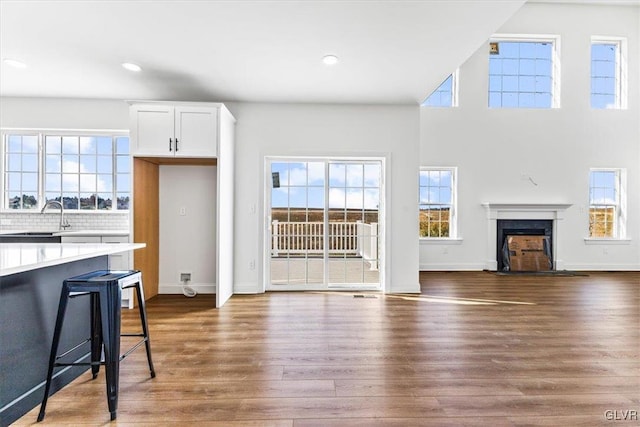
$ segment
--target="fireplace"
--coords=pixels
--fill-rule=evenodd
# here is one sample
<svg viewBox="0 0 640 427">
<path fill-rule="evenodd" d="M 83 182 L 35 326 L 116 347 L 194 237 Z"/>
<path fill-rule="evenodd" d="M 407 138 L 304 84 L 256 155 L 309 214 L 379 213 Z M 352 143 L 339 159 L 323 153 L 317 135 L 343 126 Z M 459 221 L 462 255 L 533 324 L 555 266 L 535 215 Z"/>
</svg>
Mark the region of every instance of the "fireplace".
<svg viewBox="0 0 640 427">
<path fill-rule="evenodd" d="M 547 236 L 551 249 L 551 269 L 560 270 L 564 269 L 563 261 L 559 256 L 562 252 L 562 248 L 558 246 L 558 238 L 562 232 L 561 226 L 565 210 L 573 205 L 568 204 L 550 203 L 483 203 L 482 205 L 487 211 L 487 260 L 485 264 L 485 269 L 493 271 L 502 271 L 503 263 L 499 266 L 499 252 L 502 248 L 506 229 L 508 233 L 524 235 L 525 231 L 529 235 Z M 501 227 L 500 236 L 498 229 L 498 221 Z"/>
<path fill-rule="evenodd" d="M 504 271 L 508 270 L 507 263 L 505 259 L 506 255 L 504 250 L 506 241 L 508 236 L 546 236 L 549 243 L 548 256 L 553 260 L 553 220 L 510 219 L 497 219 L 497 225 L 496 258 L 498 271 Z"/>
</svg>

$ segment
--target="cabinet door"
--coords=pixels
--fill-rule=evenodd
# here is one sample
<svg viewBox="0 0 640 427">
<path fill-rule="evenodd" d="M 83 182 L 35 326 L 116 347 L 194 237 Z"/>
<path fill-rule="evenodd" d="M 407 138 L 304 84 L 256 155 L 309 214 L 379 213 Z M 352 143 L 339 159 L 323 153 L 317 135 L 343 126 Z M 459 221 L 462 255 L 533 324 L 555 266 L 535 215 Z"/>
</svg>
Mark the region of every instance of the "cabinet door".
<svg viewBox="0 0 640 427">
<path fill-rule="evenodd" d="M 101 237 L 99 236 L 76 236 L 70 235 L 72 236 L 61 236 L 61 243 L 101 243 Z"/>
<path fill-rule="evenodd" d="M 110 255 L 110 269 L 117 270 L 127 270 L 131 269 L 130 260 L 130 252 L 122 252 Z M 102 236 L 101 241 L 103 243 L 111 244 L 114 243 L 129 243 L 129 236 Z"/>
<path fill-rule="evenodd" d="M 174 109 L 172 106 L 160 105 L 132 105 L 130 112 L 130 118 L 132 145 L 132 152 L 136 155 L 173 156 L 175 151 L 174 120 Z"/>
<path fill-rule="evenodd" d="M 217 130 L 218 126 L 217 115 L 218 109 L 216 108 L 185 106 L 175 106 L 175 133 L 177 141 L 177 147 L 176 156 L 189 157 L 216 157 L 217 153 Z"/>
</svg>

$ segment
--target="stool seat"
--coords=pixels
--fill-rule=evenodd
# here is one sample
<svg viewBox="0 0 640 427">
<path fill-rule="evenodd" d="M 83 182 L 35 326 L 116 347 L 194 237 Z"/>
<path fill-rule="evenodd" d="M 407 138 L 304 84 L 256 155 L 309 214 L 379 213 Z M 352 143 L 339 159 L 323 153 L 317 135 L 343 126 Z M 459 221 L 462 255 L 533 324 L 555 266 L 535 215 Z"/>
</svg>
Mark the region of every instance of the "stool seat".
<svg viewBox="0 0 640 427">
<path fill-rule="evenodd" d="M 99 270 L 73 277 L 65 280 L 69 283 L 90 282 L 101 282 L 124 279 L 126 277 L 131 276 L 135 276 L 140 274 L 140 272 L 136 270 L 124 270 L 120 271 L 108 270 Z"/>
<path fill-rule="evenodd" d="M 144 343 L 151 376 L 156 377 L 152 361 L 141 272 L 137 270 L 98 270 L 64 280 L 62 288 L 50 354 L 46 385 L 43 399 L 37 421 L 43 421 L 45 414 L 46 404 L 49 396 L 54 367 L 78 365 L 90 365 L 94 380 L 97 376 L 101 365 L 105 365 L 107 397 L 111 420 L 116 419 L 119 384 L 119 362 Z M 91 336 L 84 341 L 61 354 L 57 353 L 66 310 L 69 299 L 82 296 L 90 296 L 91 324 Z M 121 334 L 121 291 L 128 288 L 135 288 L 142 329 L 142 333 L 132 334 Z M 77 350 L 87 342 L 91 342 L 91 361 L 87 363 L 80 362 L 66 363 L 57 361 Z M 120 336 L 134 336 L 143 338 L 124 354 L 120 354 Z M 104 352 L 104 360 L 100 359 Z"/>
</svg>

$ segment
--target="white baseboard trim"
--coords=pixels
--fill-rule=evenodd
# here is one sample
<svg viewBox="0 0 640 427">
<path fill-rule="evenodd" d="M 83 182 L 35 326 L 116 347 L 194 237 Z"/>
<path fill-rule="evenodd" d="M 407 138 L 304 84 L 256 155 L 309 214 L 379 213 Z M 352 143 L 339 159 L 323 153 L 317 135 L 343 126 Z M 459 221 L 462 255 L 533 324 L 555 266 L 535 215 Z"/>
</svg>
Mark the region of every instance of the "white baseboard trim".
<svg viewBox="0 0 640 427">
<path fill-rule="evenodd" d="M 248 282 L 244 283 L 234 283 L 234 294 L 261 294 L 265 292 L 258 283 L 252 282 Z M 420 293 L 420 285 L 418 282 L 414 287 L 410 287 L 406 286 L 402 287 L 393 287 L 388 293 Z M 355 287 L 353 288 L 344 289 L 347 291 L 354 291 L 359 289 Z M 306 289 L 300 289 L 303 291 Z"/>
<path fill-rule="evenodd" d="M 182 284 L 168 283 L 159 283 L 159 294 L 183 294 L 182 288 Z M 189 286 L 195 290 L 199 294 L 216 294 L 216 285 L 209 283 L 189 283 Z"/>
<path fill-rule="evenodd" d="M 239 283 L 235 282 L 234 285 L 234 294 L 257 294 L 264 293 L 262 286 L 255 282 L 251 282 Z"/>
<path fill-rule="evenodd" d="M 483 263 L 471 263 L 467 264 L 455 263 L 449 264 L 420 264 L 419 269 L 421 271 L 483 271 L 487 266 Z"/>
<path fill-rule="evenodd" d="M 640 264 L 568 264 L 565 262 L 556 262 L 556 267 L 554 268 L 558 271 L 566 270 L 571 271 L 640 271 Z M 419 268 L 422 271 L 481 271 L 487 268 L 485 264 L 421 264 Z M 488 271 L 496 271 L 496 268 L 490 269 L 489 267 Z"/>
<path fill-rule="evenodd" d="M 640 264 L 564 264 L 564 270 L 585 271 L 640 271 Z"/>
<path fill-rule="evenodd" d="M 400 286 L 390 286 L 390 289 L 385 293 L 392 294 L 401 294 L 408 293 L 415 294 L 420 293 L 420 284 L 419 282 L 412 286 L 406 286 L 408 285 Z"/>
</svg>

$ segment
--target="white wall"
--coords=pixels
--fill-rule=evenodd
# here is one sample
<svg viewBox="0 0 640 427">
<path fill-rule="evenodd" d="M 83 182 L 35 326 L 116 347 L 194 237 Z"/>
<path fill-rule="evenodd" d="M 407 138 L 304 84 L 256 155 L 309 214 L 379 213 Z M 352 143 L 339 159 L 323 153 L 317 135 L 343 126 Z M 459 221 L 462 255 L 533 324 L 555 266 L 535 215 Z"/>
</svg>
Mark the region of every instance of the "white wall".
<svg viewBox="0 0 640 427">
<path fill-rule="evenodd" d="M 417 191 L 419 124 L 418 107 L 406 106 L 314 105 L 298 104 L 227 104 L 237 120 L 236 132 L 235 269 L 235 291 L 243 293 L 260 292 L 264 290 L 262 277 L 263 265 L 264 213 L 264 156 L 387 156 L 387 188 L 386 249 L 387 292 L 419 292 L 418 275 L 418 240 Z M 256 264 L 254 271 L 248 267 L 253 260 Z M 257 206 L 256 213 L 251 212 L 251 206 Z"/>
<path fill-rule="evenodd" d="M 180 273 L 191 273 L 191 281 L 189 285 L 199 293 L 215 293 L 216 273 L 215 269 L 216 251 L 216 195 L 217 191 L 216 166 L 193 166 L 163 165 L 159 168 L 159 229 L 159 247 L 159 293 L 182 293 Z M 184 215 L 180 212 L 184 208 Z"/>
<path fill-rule="evenodd" d="M 58 129 L 90 129 L 129 130 L 128 104 L 123 100 L 106 100 L 59 98 L 31 98 L 1 97 L 0 102 L 0 128 L 35 128 Z"/>
<path fill-rule="evenodd" d="M 527 4 L 497 32 L 517 34 L 557 34 L 561 36 L 561 108 L 552 110 L 514 109 L 487 109 L 488 55 L 484 46 L 460 68 L 460 107 L 452 109 L 421 109 L 420 161 L 423 166 L 457 166 L 459 170 L 459 229 L 462 242 L 448 245 L 420 243 L 420 270 L 444 270 L 485 269 L 488 236 L 486 214 L 481 202 L 524 203 L 569 203 L 574 205 L 567 210 L 557 237 L 556 255 L 563 260 L 565 269 L 610 270 L 640 269 L 640 144 L 639 111 L 640 73 L 638 58 L 640 36 L 637 10 L 632 8 L 575 5 Z M 627 235 L 631 240 L 623 244 L 587 244 L 588 210 L 588 176 L 590 167 L 626 168 L 628 173 L 628 212 Z M 629 45 L 629 108 L 625 110 L 590 110 L 590 35 L 606 35 L 627 37 Z M 538 186 L 521 179 L 522 174 L 533 177 Z"/>
</svg>

